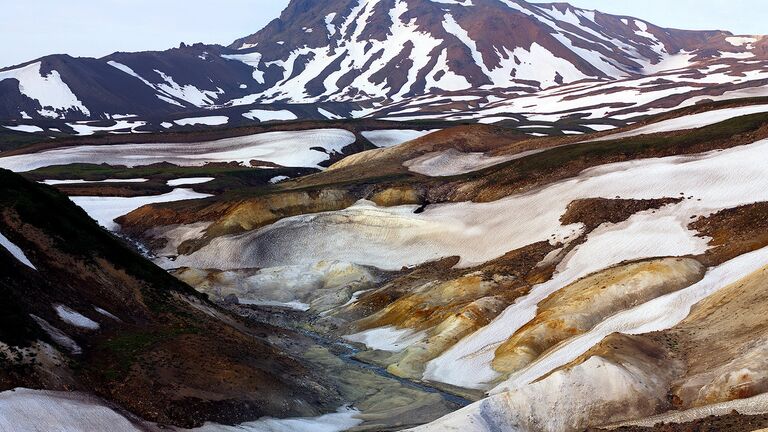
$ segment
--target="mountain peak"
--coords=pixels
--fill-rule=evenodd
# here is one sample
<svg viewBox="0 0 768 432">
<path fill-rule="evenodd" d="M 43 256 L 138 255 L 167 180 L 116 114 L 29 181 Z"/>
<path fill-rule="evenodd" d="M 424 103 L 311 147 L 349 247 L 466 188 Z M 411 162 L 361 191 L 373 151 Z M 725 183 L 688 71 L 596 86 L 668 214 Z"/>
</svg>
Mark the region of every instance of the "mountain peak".
<svg viewBox="0 0 768 432">
<path fill-rule="evenodd" d="M 230 48 L 261 55 L 261 71 L 272 70 L 275 79 L 263 96 L 268 100 L 358 99 L 384 97 L 397 100 L 414 94 L 482 88 L 546 87 L 586 79 L 614 78 L 642 74 L 669 56 L 698 49 L 719 32 L 686 32 L 667 30 L 640 20 L 609 15 L 577 8 L 565 3 L 535 4 L 514 0 L 344 0 L 333 2 L 293 0 L 279 18 L 257 33 L 235 41 Z"/>
<path fill-rule="evenodd" d="M 534 4 L 519 0 L 292 0 L 279 18 L 269 23 L 265 28 L 226 47 L 200 44 L 186 45 L 162 52 L 116 53 L 101 59 L 67 59 L 50 68 L 45 60 L 39 69 L 30 72 L 29 64 L 0 72 L 0 90 L 7 101 L 0 105 L 0 118 L 22 119 L 27 117 L 77 120 L 132 115 L 166 116 L 170 113 L 200 109 L 274 103 L 301 104 L 312 103 L 387 104 L 425 95 L 448 95 L 469 91 L 496 94 L 529 94 L 560 85 L 587 80 L 603 81 L 650 75 L 665 70 L 689 67 L 700 61 L 723 56 L 766 56 L 765 43 L 732 38 L 732 33 L 717 31 L 692 31 L 665 29 L 640 19 L 577 8 L 565 3 Z M 51 98 L 51 92 L 36 89 L 53 88 L 66 99 Z"/>
</svg>

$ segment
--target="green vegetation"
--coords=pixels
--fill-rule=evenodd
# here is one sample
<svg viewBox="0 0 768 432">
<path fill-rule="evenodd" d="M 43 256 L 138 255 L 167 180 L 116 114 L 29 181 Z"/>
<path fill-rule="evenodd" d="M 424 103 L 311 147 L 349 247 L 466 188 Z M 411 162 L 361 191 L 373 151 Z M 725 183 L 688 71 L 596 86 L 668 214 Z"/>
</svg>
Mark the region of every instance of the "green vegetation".
<svg viewBox="0 0 768 432">
<path fill-rule="evenodd" d="M 24 175 L 35 180 L 56 179 L 82 179 L 92 181 L 97 181 L 109 179 L 152 178 L 172 179 L 186 177 L 211 177 L 251 172 L 256 169 L 246 167 L 220 164 L 214 164 L 198 167 L 184 167 L 167 163 L 128 168 L 124 166 L 116 166 L 105 164 L 75 164 L 51 166 L 42 168 L 26 173 Z"/>
<path fill-rule="evenodd" d="M 42 142 L 49 141 L 49 139 L 35 134 L 16 132 L 0 127 L 0 151 L 7 151 L 17 149 L 29 145 Z"/>
<path fill-rule="evenodd" d="M 196 327 L 187 327 L 185 328 L 165 328 L 154 331 L 139 331 L 131 333 L 123 333 L 115 337 L 111 338 L 100 344 L 98 348 L 105 350 L 115 359 L 117 368 L 115 369 L 107 369 L 102 372 L 105 377 L 110 380 L 117 380 L 125 376 L 136 362 L 140 356 L 148 351 L 155 345 L 161 342 L 167 341 L 179 336 L 187 334 L 198 334 L 203 331 Z"/>
</svg>

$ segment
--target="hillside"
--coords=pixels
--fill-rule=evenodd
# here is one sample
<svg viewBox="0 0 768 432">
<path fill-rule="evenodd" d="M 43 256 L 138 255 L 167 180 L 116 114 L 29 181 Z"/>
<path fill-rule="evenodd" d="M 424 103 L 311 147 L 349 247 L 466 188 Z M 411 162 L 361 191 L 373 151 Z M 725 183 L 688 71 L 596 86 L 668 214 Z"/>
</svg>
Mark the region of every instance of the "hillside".
<svg viewBox="0 0 768 432">
<path fill-rule="evenodd" d="M 683 432 L 768 430 L 768 129 L 768 37 L 717 30 L 665 29 L 645 20 L 552 3 L 517 0 L 290 0 L 278 19 L 227 46 L 199 43 L 157 52 L 115 53 L 99 59 L 54 55 L 0 70 L 0 432 L 80 431 L 151 432 L 574 432 L 633 431 Z"/>
<path fill-rule="evenodd" d="M 286 182 L 246 198 L 223 195 L 191 207 L 180 203 L 146 206 L 118 220 L 124 233 L 156 245 L 157 262 L 197 289 L 215 296 L 235 295 L 241 302 L 264 301 L 297 304 L 323 317 L 315 326 L 367 347 L 357 358 L 386 367 L 393 375 L 425 382 L 468 397 L 489 396 L 428 426 L 424 430 L 470 430 L 575 431 L 719 403 L 735 407 L 745 398 L 763 393 L 762 362 L 757 352 L 762 335 L 760 272 L 768 265 L 763 165 L 768 126 L 764 101 L 734 101 L 668 113 L 626 130 L 585 137 L 529 139 L 494 126 L 463 126 L 436 132 L 395 147 L 373 150 L 346 158 L 324 172 Z M 372 286 L 365 282 L 372 268 L 384 273 L 384 280 Z M 714 341 L 724 341 L 717 354 L 707 352 Z M 296 273 L 313 274 L 310 279 L 295 280 Z M 752 413 L 763 411 L 745 400 Z"/>
<path fill-rule="evenodd" d="M 505 121 L 548 122 L 587 115 L 595 119 L 624 119 L 713 98 L 764 95 L 759 88 L 765 83 L 766 39 L 759 36 L 736 36 L 726 31 L 688 31 L 662 28 L 642 20 L 576 8 L 563 3 L 533 4 L 518 0 L 478 0 L 467 2 L 435 2 L 431 0 L 353 0 L 317 1 L 293 0 L 279 18 L 255 34 L 240 39 L 228 47 L 199 44 L 159 52 L 117 53 L 98 59 L 55 55 L 0 70 L 0 121 L 14 131 L 44 135 L 140 132 L 204 126 L 232 126 L 281 120 L 380 117 L 482 121 L 488 123 Z M 570 102 L 556 109 L 550 105 L 557 99 Z M 637 96 L 627 105 L 627 91 Z"/>
</svg>

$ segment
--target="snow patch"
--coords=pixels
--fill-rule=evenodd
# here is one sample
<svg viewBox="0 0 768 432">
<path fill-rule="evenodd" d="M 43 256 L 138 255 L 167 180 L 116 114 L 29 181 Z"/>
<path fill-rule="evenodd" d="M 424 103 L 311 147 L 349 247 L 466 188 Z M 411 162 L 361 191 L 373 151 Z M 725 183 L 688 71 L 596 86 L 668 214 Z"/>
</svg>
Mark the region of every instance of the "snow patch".
<svg viewBox="0 0 768 432">
<path fill-rule="evenodd" d="M 241 115 L 244 117 L 253 120 L 257 120 L 261 122 L 274 121 L 281 120 L 279 121 L 294 120 L 299 118 L 292 112 L 288 110 L 273 110 L 253 109 Z"/>
<path fill-rule="evenodd" d="M 37 269 L 26 256 L 21 248 L 16 245 L 1 233 L 0 234 L 0 246 L 2 246 L 14 257 L 20 262 L 33 270 L 37 270 Z"/>
<path fill-rule="evenodd" d="M 229 119 L 227 116 L 207 116 L 203 117 L 197 117 L 178 119 L 173 122 L 181 126 L 197 125 L 201 125 L 216 126 L 226 124 L 228 123 Z"/>
<path fill-rule="evenodd" d="M 132 197 L 111 197 L 79 196 L 70 198 L 73 202 L 82 208 L 94 219 L 102 226 L 112 231 L 118 230 L 119 228 L 114 219 L 129 213 L 145 205 L 157 203 L 206 198 L 213 195 L 197 193 L 190 189 L 174 189 L 172 192 L 160 195 Z"/>
<path fill-rule="evenodd" d="M 390 130 L 361 131 L 361 134 L 377 147 L 392 147 L 421 137 L 434 132 L 438 130 L 424 130 L 392 129 Z"/>
<path fill-rule="evenodd" d="M 57 314 L 61 320 L 73 326 L 90 330 L 97 330 L 101 327 L 98 323 L 64 305 L 57 305 L 53 308 L 56 310 Z"/>
<path fill-rule="evenodd" d="M 61 392 L 18 388 L 0 393 L 0 431 L 29 432 L 50 431 L 63 432 L 92 431 L 128 432 L 138 432 L 142 431 L 126 418 L 111 408 L 104 402 L 92 396 L 79 393 Z"/>
<path fill-rule="evenodd" d="M 341 432 L 355 427 L 362 423 L 362 419 L 356 418 L 360 411 L 347 407 L 342 407 L 335 413 L 313 418 L 304 418 L 282 419 L 265 418 L 252 422 L 245 423 L 234 426 L 229 426 L 212 423 L 207 423 L 202 427 L 190 430 L 196 432 L 276 432 L 280 431 L 303 432 Z"/>
<path fill-rule="evenodd" d="M 87 184 L 110 183 L 138 183 L 147 182 L 149 179 L 141 178 L 135 178 L 133 179 L 109 179 L 97 181 L 84 180 L 80 179 L 66 180 L 45 180 L 41 183 L 48 185 L 56 185 L 79 184 Z"/>
<path fill-rule="evenodd" d="M 423 340 L 426 336 L 426 332 L 417 332 L 411 329 L 397 329 L 391 326 L 387 326 L 364 331 L 359 333 L 344 336 L 343 338 L 349 341 L 361 343 L 372 349 L 393 352 L 400 352 L 409 346 Z"/>
<path fill-rule="evenodd" d="M 113 126 L 95 126 L 91 125 L 86 122 L 80 123 L 68 123 L 66 124 L 74 130 L 77 135 L 84 136 L 92 135 L 98 132 L 111 132 L 125 130 L 129 130 L 126 132 L 136 132 L 135 129 L 148 124 L 144 121 L 139 121 L 118 120 Z"/>
<path fill-rule="evenodd" d="M 655 133 L 667 132 L 705 127 L 714 124 L 733 118 L 746 115 L 768 112 L 768 105 L 753 105 L 747 106 L 721 109 L 683 116 L 654 123 L 624 132 L 610 135 L 594 139 L 589 141 L 604 141 Z"/>
<path fill-rule="evenodd" d="M 7 129 L 20 132 L 31 133 L 43 132 L 45 130 L 37 126 L 31 125 L 19 125 L 17 126 L 2 126 Z"/>
<path fill-rule="evenodd" d="M 491 157 L 481 153 L 464 153 L 454 149 L 428 153 L 411 160 L 406 161 L 403 165 L 407 167 L 410 171 L 429 176 L 435 177 L 459 175 L 479 170 L 512 160 L 517 158 L 517 155 L 508 155 Z"/>
<path fill-rule="evenodd" d="M 195 177 L 191 178 L 181 178 L 167 181 L 167 185 L 173 187 L 187 185 L 193 185 L 207 183 L 216 179 L 213 177 Z"/>
<path fill-rule="evenodd" d="M 276 184 L 289 179 L 291 178 L 287 176 L 282 175 L 284 176 L 277 176 L 270 179 L 269 182 L 271 184 Z"/>
<path fill-rule="evenodd" d="M 18 79 L 20 93 L 39 102 L 42 108 L 39 113 L 44 116 L 55 118 L 59 118 L 67 111 L 78 111 L 89 117 L 90 112 L 70 89 L 67 84 L 63 82 L 58 71 L 53 70 L 46 76 L 42 76 L 42 62 L 36 62 L 26 66 L 6 71 L 0 72 L 0 81 L 8 79 Z"/>
<path fill-rule="evenodd" d="M 76 342 L 66 334 L 43 319 L 30 313 L 30 317 L 39 325 L 41 329 L 47 333 L 52 340 L 62 347 L 66 348 L 71 353 L 77 355 L 82 354 L 82 350 Z"/>
<path fill-rule="evenodd" d="M 237 162 L 248 165 L 253 160 L 269 162 L 288 167 L 309 167 L 323 169 L 319 164 L 329 159 L 330 154 L 339 153 L 347 146 L 355 142 L 356 138 L 353 133 L 340 129 L 318 129 L 297 131 L 269 132 L 219 140 L 195 143 L 167 143 L 76 146 L 58 148 L 37 153 L 0 157 L 0 167 L 18 172 L 30 171 L 41 167 L 79 163 L 122 165 L 132 167 L 167 162 L 182 166 L 202 166 L 210 162 Z"/>
</svg>

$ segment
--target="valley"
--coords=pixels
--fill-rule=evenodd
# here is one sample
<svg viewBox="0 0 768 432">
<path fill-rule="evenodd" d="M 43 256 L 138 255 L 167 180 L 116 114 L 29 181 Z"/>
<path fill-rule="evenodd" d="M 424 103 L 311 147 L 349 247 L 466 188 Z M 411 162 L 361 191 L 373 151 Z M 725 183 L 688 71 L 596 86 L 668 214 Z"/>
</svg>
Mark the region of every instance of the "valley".
<svg viewBox="0 0 768 432">
<path fill-rule="evenodd" d="M 0 71 L 0 431 L 318 431 L 523 432 L 760 430 L 768 427 L 768 320 L 768 175 L 768 38 L 727 32 L 666 29 L 643 20 L 569 6 L 513 0 L 292 0 L 281 16 L 260 31 L 225 45 L 194 44 L 157 52 L 115 53 L 99 59 L 53 55 Z"/>
</svg>

